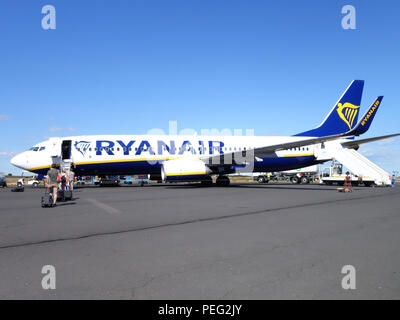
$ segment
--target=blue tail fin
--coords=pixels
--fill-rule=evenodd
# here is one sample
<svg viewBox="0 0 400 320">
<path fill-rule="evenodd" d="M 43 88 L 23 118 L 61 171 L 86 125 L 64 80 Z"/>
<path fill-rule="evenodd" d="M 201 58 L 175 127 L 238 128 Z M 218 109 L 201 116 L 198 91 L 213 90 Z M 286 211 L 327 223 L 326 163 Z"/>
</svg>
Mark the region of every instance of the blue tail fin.
<svg viewBox="0 0 400 320">
<path fill-rule="evenodd" d="M 319 137 L 344 133 L 352 129 L 357 122 L 360 104 L 363 90 L 364 82 L 363 80 L 353 80 L 349 86 L 324 120 L 317 128 L 294 135 L 297 136 L 302 136 Z"/>
</svg>

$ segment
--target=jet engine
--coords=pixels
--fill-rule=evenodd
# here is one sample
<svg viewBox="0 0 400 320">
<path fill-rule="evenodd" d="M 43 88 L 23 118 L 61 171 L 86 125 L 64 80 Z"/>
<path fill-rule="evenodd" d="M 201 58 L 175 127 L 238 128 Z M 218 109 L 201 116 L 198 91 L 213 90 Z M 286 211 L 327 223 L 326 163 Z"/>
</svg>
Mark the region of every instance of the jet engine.
<svg viewBox="0 0 400 320">
<path fill-rule="evenodd" d="M 165 161 L 162 165 L 161 170 L 161 174 L 162 180 L 170 182 L 175 181 L 200 181 L 204 180 L 208 178 L 211 171 L 205 164 L 204 162 L 198 159 L 184 158 L 180 158 L 182 159 L 177 159 Z"/>
</svg>

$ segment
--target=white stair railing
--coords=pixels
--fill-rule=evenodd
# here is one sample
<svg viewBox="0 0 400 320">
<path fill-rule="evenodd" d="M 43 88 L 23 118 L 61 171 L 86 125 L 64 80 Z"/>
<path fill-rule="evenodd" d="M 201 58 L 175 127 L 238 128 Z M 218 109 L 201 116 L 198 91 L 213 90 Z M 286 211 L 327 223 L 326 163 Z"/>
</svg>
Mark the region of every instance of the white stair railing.
<svg viewBox="0 0 400 320">
<path fill-rule="evenodd" d="M 369 178 L 374 180 L 377 185 L 390 185 L 391 183 L 390 175 L 384 170 L 368 159 L 353 149 L 338 149 L 334 155 L 335 159 L 341 163 L 346 167 L 353 173 L 364 178 Z"/>
</svg>

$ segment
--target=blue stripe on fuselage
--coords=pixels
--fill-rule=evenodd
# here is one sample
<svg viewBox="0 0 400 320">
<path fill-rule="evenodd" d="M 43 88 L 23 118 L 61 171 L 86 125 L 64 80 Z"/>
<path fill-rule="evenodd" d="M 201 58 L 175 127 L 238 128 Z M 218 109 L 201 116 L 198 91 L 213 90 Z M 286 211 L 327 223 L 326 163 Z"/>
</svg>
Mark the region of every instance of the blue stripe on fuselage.
<svg viewBox="0 0 400 320">
<path fill-rule="evenodd" d="M 160 174 L 162 161 L 155 162 L 145 161 L 122 161 L 120 162 L 110 162 L 75 165 L 75 173 L 77 176 L 84 175 L 120 175 L 143 174 Z M 263 158 L 262 161 L 254 161 L 254 172 L 260 172 L 281 171 L 295 169 L 312 165 L 317 163 L 315 156 L 301 156 L 297 157 L 285 157 Z M 46 169 L 39 169 L 31 172 L 39 174 L 46 174 L 49 169 L 45 168 Z"/>
</svg>

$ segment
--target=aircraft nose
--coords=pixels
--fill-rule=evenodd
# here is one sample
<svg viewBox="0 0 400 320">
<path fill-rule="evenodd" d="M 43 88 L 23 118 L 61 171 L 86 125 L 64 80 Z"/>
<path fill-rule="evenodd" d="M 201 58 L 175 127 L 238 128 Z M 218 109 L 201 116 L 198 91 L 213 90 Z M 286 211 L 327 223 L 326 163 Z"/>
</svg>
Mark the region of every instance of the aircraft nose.
<svg viewBox="0 0 400 320">
<path fill-rule="evenodd" d="M 25 169 L 26 163 L 27 158 L 26 160 L 25 154 L 24 156 L 22 152 L 22 154 L 18 154 L 15 156 L 10 160 L 11 164 L 19 168 L 24 169 Z"/>
</svg>

